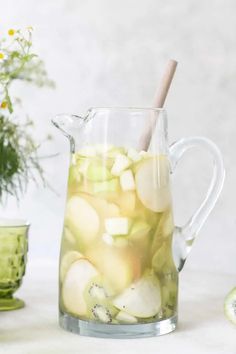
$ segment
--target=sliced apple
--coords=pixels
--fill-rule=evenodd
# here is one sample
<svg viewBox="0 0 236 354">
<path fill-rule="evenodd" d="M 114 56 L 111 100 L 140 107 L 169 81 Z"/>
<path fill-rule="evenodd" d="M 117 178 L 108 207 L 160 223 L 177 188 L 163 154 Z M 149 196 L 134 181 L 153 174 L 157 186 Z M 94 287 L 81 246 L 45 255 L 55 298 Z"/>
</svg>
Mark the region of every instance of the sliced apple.
<svg viewBox="0 0 236 354">
<path fill-rule="evenodd" d="M 123 311 L 120 311 L 116 317 L 117 320 L 122 323 L 128 323 L 133 324 L 138 322 L 136 317 L 133 316 Z"/>
<path fill-rule="evenodd" d="M 68 312 L 80 316 L 86 315 L 87 310 L 87 306 L 84 297 L 84 292 L 87 285 L 94 276 L 99 275 L 95 267 L 86 259 L 81 259 L 72 263 L 72 264 L 66 274 L 64 280 L 62 287 L 62 296 L 64 305 Z"/>
<path fill-rule="evenodd" d="M 63 281 L 66 274 L 68 270 L 72 263 L 79 259 L 84 258 L 82 254 L 76 251 L 68 251 L 70 252 L 66 252 L 61 259 L 60 264 L 60 280 Z"/>
<path fill-rule="evenodd" d="M 101 245 L 90 249 L 86 254 L 87 258 L 95 265 L 103 277 L 109 283 L 115 294 L 121 291 L 129 285 L 133 279 L 134 275 L 134 272 L 139 272 L 140 270 L 133 269 L 134 265 L 131 258 L 128 254 L 123 254 L 116 250 L 113 246 L 107 245 L 103 242 Z"/>
<path fill-rule="evenodd" d="M 83 244 L 90 244 L 97 236 L 99 230 L 100 224 L 99 216 L 95 210 L 88 202 L 88 201 L 81 197 L 77 196 L 72 196 L 69 200 L 66 207 L 66 215 L 65 220 L 68 227 L 74 234 L 78 239 L 82 241 Z"/>
<path fill-rule="evenodd" d="M 135 177 L 137 194 L 140 200 L 145 207 L 155 212 L 162 212 L 167 209 L 170 204 L 169 175 L 168 159 L 163 156 L 159 156 L 154 158 L 150 158 L 141 162 L 138 169 L 137 169 Z"/>
<path fill-rule="evenodd" d="M 159 282 L 157 278 L 153 275 L 145 275 L 139 280 L 131 285 L 122 293 L 113 300 L 113 304 L 119 309 L 128 313 L 129 315 L 140 318 L 148 318 L 154 316 L 159 312 L 161 305 L 161 294 Z"/>
<path fill-rule="evenodd" d="M 130 191 L 135 190 L 135 183 L 133 174 L 131 170 L 130 169 L 121 173 L 120 178 L 120 184 L 123 191 Z"/>
</svg>

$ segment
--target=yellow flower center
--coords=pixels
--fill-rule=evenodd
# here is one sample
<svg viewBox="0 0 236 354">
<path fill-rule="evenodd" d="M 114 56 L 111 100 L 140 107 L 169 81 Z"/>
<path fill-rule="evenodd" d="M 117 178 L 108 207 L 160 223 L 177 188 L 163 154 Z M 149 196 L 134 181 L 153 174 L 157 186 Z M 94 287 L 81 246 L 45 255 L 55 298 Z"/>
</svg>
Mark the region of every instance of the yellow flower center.
<svg viewBox="0 0 236 354">
<path fill-rule="evenodd" d="M 7 102 L 5 101 L 4 100 L 1 104 L 1 108 L 3 109 L 7 108 Z"/>
<path fill-rule="evenodd" d="M 0 53 L 0 59 L 3 59 L 4 57 L 4 55 L 1 51 Z"/>
<path fill-rule="evenodd" d="M 8 31 L 8 35 L 11 36 L 13 36 L 15 34 L 15 30 L 13 29 L 9 29 Z"/>
</svg>

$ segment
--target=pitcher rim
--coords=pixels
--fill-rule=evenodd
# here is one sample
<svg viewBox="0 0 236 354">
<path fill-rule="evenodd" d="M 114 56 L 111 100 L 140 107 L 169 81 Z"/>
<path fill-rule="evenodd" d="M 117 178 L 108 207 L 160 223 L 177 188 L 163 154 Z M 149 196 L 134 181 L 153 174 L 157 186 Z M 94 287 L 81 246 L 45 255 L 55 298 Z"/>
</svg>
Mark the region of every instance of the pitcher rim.
<svg viewBox="0 0 236 354">
<path fill-rule="evenodd" d="M 97 106 L 93 107 L 90 107 L 87 111 L 87 112 L 91 112 L 93 110 L 131 110 L 147 111 L 162 112 L 166 112 L 166 110 L 165 108 L 147 107 L 128 106 L 126 106 Z"/>
</svg>

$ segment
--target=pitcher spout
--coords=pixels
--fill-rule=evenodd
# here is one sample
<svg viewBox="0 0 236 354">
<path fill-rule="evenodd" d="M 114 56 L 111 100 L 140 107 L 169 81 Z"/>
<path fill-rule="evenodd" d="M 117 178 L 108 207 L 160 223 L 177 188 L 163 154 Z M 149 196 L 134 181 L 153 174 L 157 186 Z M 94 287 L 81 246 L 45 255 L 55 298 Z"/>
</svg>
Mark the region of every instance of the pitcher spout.
<svg viewBox="0 0 236 354">
<path fill-rule="evenodd" d="M 71 152 L 74 152 L 75 148 L 75 143 L 80 132 L 86 120 L 85 118 L 77 115 L 59 114 L 52 118 L 52 124 L 62 132 L 62 134 L 68 138 L 70 142 L 71 148 Z"/>
<path fill-rule="evenodd" d="M 60 115 L 56 115 L 52 120 L 53 125 L 57 128 L 68 138 L 73 137 L 77 129 L 81 128 L 81 127 L 85 121 L 85 118 L 82 117 L 77 115 L 59 114 Z"/>
</svg>

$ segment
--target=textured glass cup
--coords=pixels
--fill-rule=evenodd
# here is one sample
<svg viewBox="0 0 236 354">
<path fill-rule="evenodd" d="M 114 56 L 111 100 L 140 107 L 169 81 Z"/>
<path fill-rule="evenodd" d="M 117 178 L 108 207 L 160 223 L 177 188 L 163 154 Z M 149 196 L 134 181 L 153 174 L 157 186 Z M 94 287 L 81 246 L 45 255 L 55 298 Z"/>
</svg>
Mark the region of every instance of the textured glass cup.
<svg viewBox="0 0 236 354">
<path fill-rule="evenodd" d="M 71 154 L 63 233 L 61 245 L 59 291 L 60 324 L 64 329 L 84 335 L 103 337 L 128 338 L 160 335 L 173 331 L 177 325 L 178 273 L 182 268 L 196 236 L 215 204 L 223 185 L 224 177 L 224 169 L 221 155 L 216 145 L 206 138 L 198 137 L 183 139 L 169 146 L 167 136 L 167 120 L 165 110 L 148 108 L 91 108 L 85 117 L 59 115 L 53 119 L 53 123 L 69 139 Z M 187 223 L 181 227 L 174 227 L 171 192 L 171 175 L 184 152 L 193 147 L 202 148 L 210 152 L 213 164 L 213 175 L 207 195 L 198 209 Z M 147 127 L 151 139 L 150 144 L 145 143 L 145 134 Z M 150 145 L 147 151 L 141 151 L 145 145 Z"/>
<path fill-rule="evenodd" d="M 20 286 L 25 272 L 27 258 L 28 242 L 28 235 L 29 225 L 26 221 L 22 220 L 0 219 L 0 311 L 14 310 L 24 307 L 24 302 L 20 299 L 13 297 L 13 295 Z"/>
</svg>

